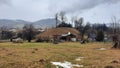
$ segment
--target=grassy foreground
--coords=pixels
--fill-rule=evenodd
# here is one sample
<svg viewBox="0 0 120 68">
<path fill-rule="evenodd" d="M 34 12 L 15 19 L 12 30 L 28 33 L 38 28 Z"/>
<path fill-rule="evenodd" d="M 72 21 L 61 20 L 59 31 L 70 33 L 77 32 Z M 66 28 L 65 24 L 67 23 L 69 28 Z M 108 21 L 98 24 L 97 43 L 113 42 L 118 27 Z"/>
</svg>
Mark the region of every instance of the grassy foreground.
<svg viewBox="0 0 120 68">
<path fill-rule="evenodd" d="M 11 43 L 0 43 L 0 68 L 54 68 L 56 67 L 49 62 L 56 61 L 60 62 L 67 61 L 68 61 L 74 64 L 80 64 L 85 66 L 82 68 L 104 68 L 106 66 L 114 66 L 116 68 L 120 68 L 120 64 L 118 63 L 110 63 L 115 60 L 120 60 L 120 50 L 118 50 L 110 49 L 112 44 L 110 43 L 91 43 L 85 44 L 75 43 L 65 42 L 67 43 L 62 43 L 55 45 L 51 43 L 25 43 L 21 44 Z M 74 60 L 79 57 L 85 57 L 79 61 Z M 106 50 L 97 50 L 100 48 L 106 48 Z"/>
</svg>

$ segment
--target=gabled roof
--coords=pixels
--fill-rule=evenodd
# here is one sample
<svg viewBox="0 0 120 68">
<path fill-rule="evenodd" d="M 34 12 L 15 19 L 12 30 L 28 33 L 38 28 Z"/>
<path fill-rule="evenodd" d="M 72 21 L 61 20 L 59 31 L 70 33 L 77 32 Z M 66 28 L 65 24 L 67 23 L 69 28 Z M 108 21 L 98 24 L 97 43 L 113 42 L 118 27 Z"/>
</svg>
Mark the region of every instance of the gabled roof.
<svg viewBox="0 0 120 68">
<path fill-rule="evenodd" d="M 49 29 L 42 33 L 37 36 L 37 38 L 42 37 L 53 37 L 55 35 L 63 35 L 69 33 L 73 34 L 77 36 L 78 35 L 80 35 L 79 31 L 73 28 L 61 27 L 59 28 L 55 28 Z"/>
</svg>

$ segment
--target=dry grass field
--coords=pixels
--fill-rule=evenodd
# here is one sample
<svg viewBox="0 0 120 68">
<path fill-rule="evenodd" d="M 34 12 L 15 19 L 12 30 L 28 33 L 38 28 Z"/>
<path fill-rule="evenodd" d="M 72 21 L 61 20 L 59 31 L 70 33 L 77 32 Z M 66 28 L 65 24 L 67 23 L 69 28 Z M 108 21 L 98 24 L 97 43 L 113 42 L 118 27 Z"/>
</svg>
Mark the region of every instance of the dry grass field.
<svg viewBox="0 0 120 68">
<path fill-rule="evenodd" d="M 74 64 L 79 64 L 85 66 L 82 68 L 105 68 L 105 66 L 113 66 L 115 68 L 120 68 L 120 62 L 119 64 L 120 58 L 120 50 L 111 49 L 111 47 L 112 43 L 93 43 L 83 44 L 77 43 L 67 42 L 65 43 L 61 43 L 56 45 L 51 43 L 25 43 L 21 44 L 11 43 L 0 43 L 0 68 L 55 68 L 55 66 L 51 64 L 52 61 L 56 61 L 61 62 L 68 61 Z M 79 61 L 74 60 L 79 57 L 85 57 Z M 105 50 L 99 50 L 99 48 L 105 48 Z M 58 67 L 61 68 L 63 67 Z"/>
</svg>

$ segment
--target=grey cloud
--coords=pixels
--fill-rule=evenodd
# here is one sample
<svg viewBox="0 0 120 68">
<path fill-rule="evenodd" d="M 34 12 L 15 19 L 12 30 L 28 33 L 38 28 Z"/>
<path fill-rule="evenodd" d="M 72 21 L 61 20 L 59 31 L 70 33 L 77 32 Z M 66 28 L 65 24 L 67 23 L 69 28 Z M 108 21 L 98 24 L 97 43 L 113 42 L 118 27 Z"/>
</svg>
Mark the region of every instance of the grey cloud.
<svg viewBox="0 0 120 68">
<path fill-rule="evenodd" d="M 3 4 L 10 5 L 11 1 L 12 0 L 0 0 L 0 5 L 5 5 Z"/>
<path fill-rule="evenodd" d="M 72 8 L 69 8 L 67 11 L 69 12 L 74 11 L 72 12 L 77 11 L 81 11 L 87 9 L 91 9 L 99 5 L 107 3 L 109 4 L 113 4 L 118 2 L 119 1 L 120 1 L 120 0 L 88 0 L 84 0 L 83 4 L 82 1 L 78 0 L 80 1 L 74 4 L 76 5 Z"/>
<path fill-rule="evenodd" d="M 119 2 L 120 0 L 76 0 L 72 1 L 74 0 L 68 0 L 70 1 L 66 0 L 57 1 L 59 0 L 52 0 L 54 1 L 49 1 L 51 2 L 49 8 L 51 12 L 53 9 L 54 13 L 56 10 L 56 12 L 60 11 L 64 11 L 68 13 L 72 13 L 78 11 L 80 12 L 87 9 L 91 9 L 99 5 L 107 3 L 109 4 L 113 4 Z"/>
<path fill-rule="evenodd" d="M 107 12 L 109 14 L 105 16 L 112 14 L 114 14 L 119 15 L 120 13 L 118 11 L 120 10 L 119 8 L 120 4 L 119 0 L 0 0 L 0 12 L 1 10 L 0 14 L 0 18 L 5 18 L 20 19 L 29 20 L 33 21 L 45 18 L 54 17 L 55 13 L 62 11 L 65 11 L 69 17 L 72 16 L 76 15 L 79 16 L 84 15 L 82 16 L 88 18 L 88 20 L 92 20 L 90 16 L 90 15 L 92 16 L 95 12 L 96 14 L 96 15 L 93 16 L 95 17 L 99 16 L 97 14 L 99 14 L 101 15 L 101 19 L 103 15 L 104 17 Z M 116 8 L 114 9 L 115 5 L 118 9 L 116 11 Z M 101 12 L 101 10 L 105 10 L 106 11 Z M 109 3 L 111 8 L 106 8 L 109 7 Z M 2 5 L 8 5 L 6 6 L 1 6 Z M 7 7 L 10 6 L 11 6 L 12 4 L 12 7 Z M 107 7 L 105 5 L 107 4 Z M 110 10 L 108 11 L 107 11 L 108 9 Z M 111 11 L 114 10 L 115 10 L 115 11 Z M 104 12 L 104 14 L 102 13 Z"/>
</svg>

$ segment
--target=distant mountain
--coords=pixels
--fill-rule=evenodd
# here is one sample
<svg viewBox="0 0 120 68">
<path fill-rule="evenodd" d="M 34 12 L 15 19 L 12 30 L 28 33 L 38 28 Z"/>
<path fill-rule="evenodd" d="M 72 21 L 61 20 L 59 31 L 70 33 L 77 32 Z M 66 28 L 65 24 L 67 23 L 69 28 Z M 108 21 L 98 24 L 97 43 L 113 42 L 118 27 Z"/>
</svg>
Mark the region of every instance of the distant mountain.
<svg viewBox="0 0 120 68">
<path fill-rule="evenodd" d="M 32 22 L 28 22 L 23 20 L 12 20 L 4 19 L 0 19 L 0 27 L 4 26 L 10 28 L 17 28 L 15 27 L 20 28 L 21 28 L 26 24 L 27 24 Z"/>
<path fill-rule="evenodd" d="M 56 20 L 54 19 L 45 19 L 41 20 L 34 22 L 34 24 L 36 27 L 47 28 L 55 27 L 56 25 Z"/>
<path fill-rule="evenodd" d="M 48 28 L 55 27 L 56 23 L 55 19 L 44 19 L 34 22 L 30 22 L 22 20 L 12 20 L 4 19 L 0 19 L 0 27 L 5 26 L 9 28 L 14 28 L 18 27 L 16 28 L 21 28 L 26 24 L 30 24 L 31 23 L 37 28 Z"/>
</svg>

